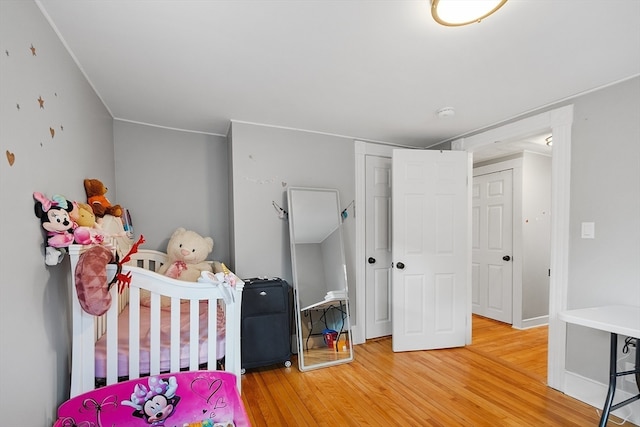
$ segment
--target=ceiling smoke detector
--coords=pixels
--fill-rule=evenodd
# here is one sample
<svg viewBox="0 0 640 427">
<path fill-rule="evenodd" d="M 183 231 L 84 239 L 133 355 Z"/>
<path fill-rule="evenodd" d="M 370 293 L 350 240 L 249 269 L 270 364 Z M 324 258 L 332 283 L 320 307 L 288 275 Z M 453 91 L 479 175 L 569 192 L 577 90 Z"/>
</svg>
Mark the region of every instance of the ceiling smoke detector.
<svg viewBox="0 0 640 427">
<path fill-rule="evenodd" d="M 436 111 L 436 114 L 438 118 L 443 119 L 450 118 L 454 116 L 455 116 L 455 109 L 452 107 L 444 107 Z"/>
</svg>

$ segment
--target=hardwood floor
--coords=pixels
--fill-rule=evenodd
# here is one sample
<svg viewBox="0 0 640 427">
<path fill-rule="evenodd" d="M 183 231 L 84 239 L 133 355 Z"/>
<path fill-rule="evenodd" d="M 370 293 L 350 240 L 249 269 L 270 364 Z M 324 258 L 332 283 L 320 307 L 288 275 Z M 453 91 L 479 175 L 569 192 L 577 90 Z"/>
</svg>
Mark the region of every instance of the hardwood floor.
<svg viewBox="0 0 640 427">
<path fill-rule="evenodd" d="M 355 346 L 355 359 L 352 363 L 301 373 L 294 358 L 292 368 L 276 366 L 248 371 L 242 378 L 242 398 L 253 426 L 515 426 L 597 426 L 599 418 L 594 408 L 546 386 L 547 328 L 543 327 L 524 331 L 513 330 L 509 325 L 474 316 L 474 343 L 464 348 L 398 353 L 393 353 L 390 336 Z"/>
</svg>

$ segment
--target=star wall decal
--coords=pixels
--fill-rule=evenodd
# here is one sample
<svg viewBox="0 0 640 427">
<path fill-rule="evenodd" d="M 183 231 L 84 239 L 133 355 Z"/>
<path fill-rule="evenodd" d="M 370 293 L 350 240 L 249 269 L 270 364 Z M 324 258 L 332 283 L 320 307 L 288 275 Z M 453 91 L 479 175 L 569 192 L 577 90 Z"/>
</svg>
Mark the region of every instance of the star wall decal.
<svg viewBox="0 0 640 427">
<path fill-rule="evenodd" d="M 36 56 L 36 48 L 32 45 L 34 44 L 31 44 L 30 49 L 32 53 L 32 56 Z"/>
<path fill-rule="evenodd" d="M 39 104 L 41 109 L 44 109 L 44 99 L 40 96 L 38 99 Z"/>
<path fill-rule="evenodd" d="M 54 138 L 55 134 L 55 129 L 50 127 L 50 133 L 52 138 Z"/>
</svg>

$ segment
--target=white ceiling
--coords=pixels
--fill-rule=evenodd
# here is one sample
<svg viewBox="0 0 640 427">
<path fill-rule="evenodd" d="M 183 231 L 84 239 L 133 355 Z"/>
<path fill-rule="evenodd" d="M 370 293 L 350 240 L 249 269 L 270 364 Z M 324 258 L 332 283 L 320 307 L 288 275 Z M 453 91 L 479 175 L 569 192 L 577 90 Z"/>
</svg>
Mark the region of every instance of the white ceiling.
<svg viewBox="0 0 640 427">
<path fill-rule="evenodd" d="M 441 27 L 431 19 L 428 1 L 349 1 L 327 0 L 316 1 L 94 0 L 36 0 L 39 5 L 115 119 L 226 136 L 231 120 L 307 130 L 367 140 L 426 147 L 484 129 L 544 106 L 640 74 L 640 0 L 511 0 L 495 15 L 478 24 L 456 28 Z M 455 107 L 456 116 L 439 120 L 434 112 L 443 107 Z"/>
</svg>

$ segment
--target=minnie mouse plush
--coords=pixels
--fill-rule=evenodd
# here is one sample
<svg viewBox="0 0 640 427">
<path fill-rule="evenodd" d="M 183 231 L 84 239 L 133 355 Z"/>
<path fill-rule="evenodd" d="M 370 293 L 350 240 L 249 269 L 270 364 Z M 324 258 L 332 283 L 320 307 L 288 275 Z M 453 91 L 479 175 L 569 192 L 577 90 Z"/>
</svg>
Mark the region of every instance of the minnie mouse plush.
<svg viewBox="0 0 640 427">
<path fill-rule="evenodd" d="M 42 228 L 47 231 L 47 243 L 45 261 L 46 265 L 55 265 L 61 262 L 67 247 L 74 242 L 74 237 L 73 230 L 78 226 L 70 217 L 70 213 L 74 208 L 73 204 L 62 196 L 56 195 L 50 200 L 43 194 L 38 192 L 34 192 L 33 196 L 36 201 L 34 208 L 35 214 L 41 221 Z"/>
</svg>

